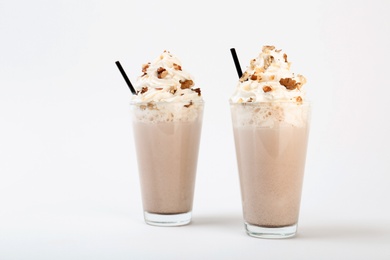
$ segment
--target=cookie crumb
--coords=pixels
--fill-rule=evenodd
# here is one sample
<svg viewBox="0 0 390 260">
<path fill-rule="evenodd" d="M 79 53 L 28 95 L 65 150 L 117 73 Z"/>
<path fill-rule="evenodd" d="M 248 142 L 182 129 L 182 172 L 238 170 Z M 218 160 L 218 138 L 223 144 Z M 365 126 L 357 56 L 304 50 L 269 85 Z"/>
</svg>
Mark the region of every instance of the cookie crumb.
<svg viewBox="0 0 390 260">
<path fill-rule="evenodd" d="M 185 89 L 189 88 L 194 85 L 193 81 L 192 80 L 188 80 L 182 81 L 180 80 L 181 85 L 181 89 Z"/>
<path fill-rule="evenodd" d="M 169 91 L 171 94 L 175 94 L 177 90 L 177 88 L 173 86 L 172 85 L 169 89 Z"/>
<path fill-rule="evenodd" d="M 150 61 L 149 63 L 145 64 L 142 65 L 142 72 L 145 73 L 144 76 L 147 72 L 147 68 L 148 69 L 150 65 Z"/>
<path fill-rule="evenodd" d="M 293 90 L 297 88 L 299 84 L 300 83 L 298 83 L 294 80 L 291 78 L 281 78 L 279 82 L 280 84 L 284 86 L 289 90 Z"/>
<path fill-rule="evenodd" d="M 176 71 L 177 70 L 181 71 L 182 70 L 181 66 L 175 63 L 173 63 L 173 67 Z"/>
<path fill-rule="evenodd" d="M 159 79 L 165 78 L 168 74 L 168 73 L 165 68 L 161 67 L 160 66 L 157 70 L 157 75 Z"/>
<path fill-rule="evenodd" d="M 194 88 L 196 89 L 191 89 L 199 95 L 197 96 L 201 96 L 201 92 L 200 88 Z"/>
<path fill-rule="evenodd" d="M 273 63 L 274 59 L 275 58 L 271 55 L 269 56 L 268 57 L 264 59 L 264 68 L 265 70 L 268 69 L 269 66 Z"/>
<path fill-rule="evenodd" d="M 142 87 L 141 91 L 140 91 L 137 93 L 143 94 L 148 91 L 148 87 Z"/>
<path fill-rule="evenodd" d="M 248 80 L 249 76 L 249 74 L 245 71 L 239 80 L 241 83 Z"/>
<path fill-rule="evenodd" d="M 268 92 L 272 91 L 272 88 L 269 86 L 265 86 L 264 85 L 263 90 L 265 93 Z"/>
<path fill-rule="evenodd" d="M 275 46 L 268 45 L 264 45 L 266 46 L 263 46 L 262 51 L 265 52 L 266 50 L 271 51 L 275 49 Z"/>
</svg>

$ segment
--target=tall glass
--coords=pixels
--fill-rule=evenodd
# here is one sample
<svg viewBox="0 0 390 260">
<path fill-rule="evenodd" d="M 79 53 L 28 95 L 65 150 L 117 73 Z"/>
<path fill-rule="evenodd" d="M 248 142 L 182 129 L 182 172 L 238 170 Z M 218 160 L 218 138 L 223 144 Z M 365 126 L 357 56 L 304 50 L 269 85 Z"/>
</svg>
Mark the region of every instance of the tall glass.
<svg viewBox="0 0 390 260">
<path fill-rule="evenodd" d="M 131 110 L 134 136 L 137 155 L 145 222 L 150 225 L 163 226 L 179 226 L 188 224 L 191 220 L 198 153 L 201 133 L 202 120 L 204 103 L 200 102 L 157 102 L 131 103 Z"/>
<path fill-rule="evenodd" d="M 296 235 L 299 213 L 302 187 L 304 172 L 309 131 L 310 113 L 310 104 L 293 102 L 263 102 L 259 103 L 230 103 L 238 166 L 245 228 L 248 235 L 263 238 L 281 238 L 290 237 Z"/>
</svg>

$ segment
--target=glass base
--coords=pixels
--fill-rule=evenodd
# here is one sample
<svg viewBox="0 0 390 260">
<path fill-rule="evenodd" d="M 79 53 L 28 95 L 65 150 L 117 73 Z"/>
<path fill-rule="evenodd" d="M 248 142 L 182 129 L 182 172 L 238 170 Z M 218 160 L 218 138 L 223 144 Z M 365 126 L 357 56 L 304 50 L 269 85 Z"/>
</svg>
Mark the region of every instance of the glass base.
<svg viewBox="0 0 390 260">
<path fill-rule="evenodd" d="M 145 211 L 144 214 L 144 218 L 146 223 L 150 225 L 157 226 L 181 226 L 189 224 L 191 221 L 192 213 L 191 211 L 186 213 L 174 214 L 162 214 L 150 213 Z"/>
<path fill-rule="evenodd" d="M 249 224 L 245 222 L 245 228 L 248 235 L 253 237 L 260 238 L 269 238 L 276 239 L 287 238 L 295 236 L 297 231 L 297 224 L 289 226 L 279 227 L 263 227 Z"/>
</svg>

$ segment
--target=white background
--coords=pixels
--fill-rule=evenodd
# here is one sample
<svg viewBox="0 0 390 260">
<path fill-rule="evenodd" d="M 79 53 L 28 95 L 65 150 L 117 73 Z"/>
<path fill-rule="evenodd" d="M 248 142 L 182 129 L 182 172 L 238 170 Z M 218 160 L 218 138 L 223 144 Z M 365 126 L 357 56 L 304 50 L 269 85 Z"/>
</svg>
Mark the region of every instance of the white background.
<svg viewBox="0 0 390 260">
<path fill-rule="evenodd" d="M 168 0 L 86 1 L 0 0 L 0 259 L 236 259 L 241 258 L 284 259 L 390 259 L 390 190 L 389 121 L 390 1 L 190 1 Z M 298 237 L 286 240 L 267 240 L 251 238 L 245 234 L 242 219 L 239 187 L 228 99 L 237 83 L 237 76 L 229 51 L 232 46 L 237 50 L 243 69 L 266 43 L 287 51 L 294 71 L 309 78 L 306 87 L 314 106 Z M 143 220 L 136 160 L 128 107 L 130 93 L 114 63 L 119 59 L 133 82 L 141 72 L 141 65 L 156 58 L 165 49 L 182 59 L 183 68 L 194 75 L 197 87 L 201 87 L 206 104 L 198 168 L 192 225 L 178 228 L 160 228 L 146 225 Z"/>
</svg>

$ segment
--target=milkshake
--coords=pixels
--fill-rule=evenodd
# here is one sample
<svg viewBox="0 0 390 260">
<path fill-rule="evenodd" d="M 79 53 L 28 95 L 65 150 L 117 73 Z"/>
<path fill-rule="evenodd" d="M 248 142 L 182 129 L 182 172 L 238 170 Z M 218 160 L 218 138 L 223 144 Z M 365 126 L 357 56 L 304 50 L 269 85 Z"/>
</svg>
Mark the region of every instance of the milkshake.
<svg viewBox="0 0 390 260">
<path fill-rule="evenodd" d="M 244 219 L 246 231 L 250 236 L 266 238 L 277 238 L 290 237 L 296 234 L 298 221 L 309 128 L 310 106 L 305 97 L 304 85 L 307 80 L 301 75 L 296 75 L 290 71 L 290 63 L 287 59 L 287 55 L 273 46 L 264 46 L 259 56 L 251 61 L 250 65 L 241 78 L 235 91 L 230 100 L 234 136 L 239 174 Z"/>
<path fill-rule="evenodd" d="M 145 221 L 149 224 L 160 226 L 178 226 L 188 224 L 191 220 L 195 181 L 203 112 L 203 102 L 200 89 L 194 87 L 193 78 L 181 68 L 181 62 L 169 52 L 165 51 L 153 62 L 143 65 L 143 74 L 138 79 L 135 85 L 136 93 L 131 102 L 131 107 L 134 137 L 136 147 Z"/>
</svg>

